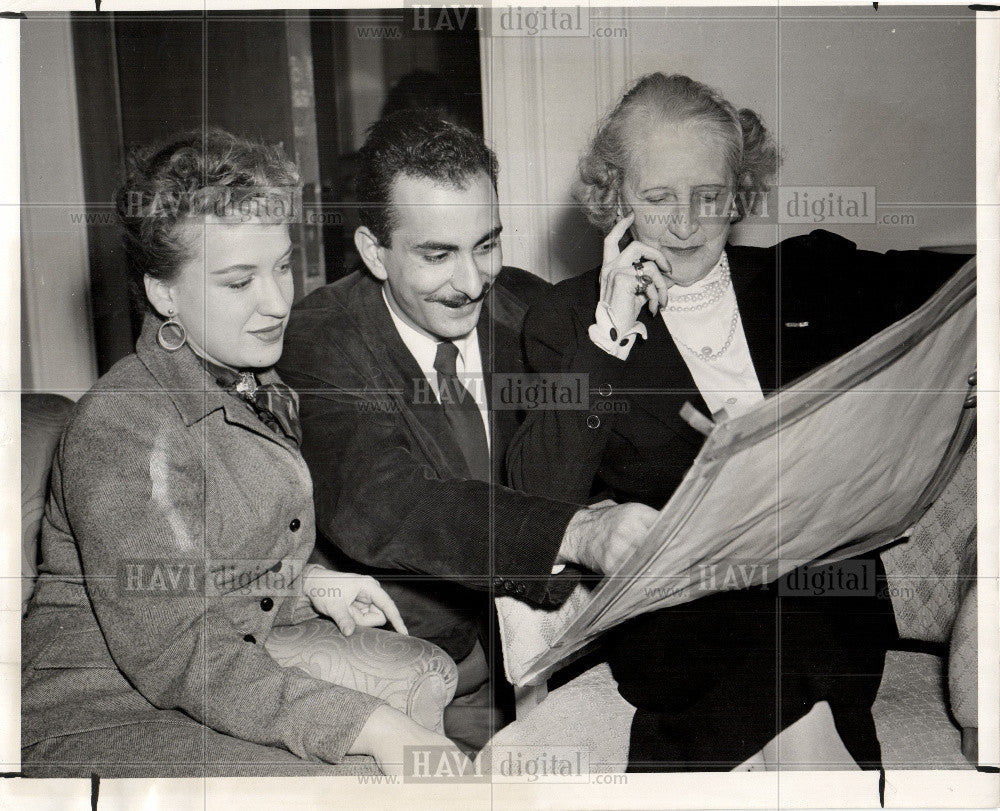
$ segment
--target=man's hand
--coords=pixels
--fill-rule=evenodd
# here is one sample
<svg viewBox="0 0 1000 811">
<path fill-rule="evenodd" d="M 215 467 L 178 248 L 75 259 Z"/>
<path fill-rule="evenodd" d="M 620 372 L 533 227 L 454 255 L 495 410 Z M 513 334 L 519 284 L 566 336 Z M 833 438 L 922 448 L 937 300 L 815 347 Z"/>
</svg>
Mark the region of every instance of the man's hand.
<svg viewBox="0 0 1000 811">
<path fill-rule="evenodd" d="M 304 577 L 304 589 L 315 611 L 331 618 L 345 636 L 351 636 L 357 627 L 375 627 L 383 625 L 388 621 L 398 633 L 409 634 L 394 602 L 374 578 L 368 576 L 337 572 L 312 564 Z"/>
<path fill-rule="evenodd" d="M 577 564 L 600 574 L 612 574 L 648 533 L 658 514 L 656 510 L 643 504 L 633 503 L 618 505 L 610 500 L 583 509 L 575 514 L 566 528 L 557 561 Z"/>
<path fill-rule="evenodd" d="M 403 775 L 405 747 L 447 748 L 453 750 L 448 757 L 453 764 L 461 764 L 461 773 L 465 773 L 470 767 L 467 757 L 447 738 L 418 724 L 405 714 L 387 705 L 382 705 L 372 712 L 355 741 L 348 750 L 346 754 L 367 754 L 374 757 L 380 769 L 386 774 Z"/>
</svg>

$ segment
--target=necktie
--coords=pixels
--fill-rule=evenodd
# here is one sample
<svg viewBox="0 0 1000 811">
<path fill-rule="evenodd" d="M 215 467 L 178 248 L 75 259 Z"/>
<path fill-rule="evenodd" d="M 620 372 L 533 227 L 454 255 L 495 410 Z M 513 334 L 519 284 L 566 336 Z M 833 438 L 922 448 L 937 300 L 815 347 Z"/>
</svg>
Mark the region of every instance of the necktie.
<svg viewBox="0 0 1000 811">
<path fill-rule="evenodd" d="M 456 363 L 459 348 L 450 341 L 444 341 L 438 344 L 434 367 L 438 374 L 439 400 L 448 422 L 460 446 L 472 478 L 483 481 L 490 481 L 490 457 L 482 417 L 473 395 L 463 385 L 457 376 Z"/>
<path fill-rule="evenodd" d="M 264 384 L 259 383 L 254 373 L 249 371 L 235 371 L 202 359 L 205 369 L 215 377 L 217 383 L 228 392 L 246 402 L 261 421 L 276 433 L 283 434 L 298 446 L 301 442 L 302 436 L 298 413 L 298 398 L 296 393 L 283 383 L 275 382 Z"/>
</svg>

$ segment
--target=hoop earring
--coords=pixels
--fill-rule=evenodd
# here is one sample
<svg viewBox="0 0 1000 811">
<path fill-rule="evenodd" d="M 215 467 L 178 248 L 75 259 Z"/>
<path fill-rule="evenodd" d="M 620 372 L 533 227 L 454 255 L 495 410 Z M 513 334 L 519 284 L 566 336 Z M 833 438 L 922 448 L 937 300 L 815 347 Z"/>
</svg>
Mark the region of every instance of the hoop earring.
<svg viewBox="0 0 1000 811">
<path fill-rule="evenodd" d="M 184 326 L 174 318 L 174 310 L 168 310 L 168 320 L 162 323 L 157 332 L 157 342 L 164 349 L 171 352 L 179 350 L 186 342 L 186 330 Z M 171 336 L 171 332 L 175 333 Z"/>
</svg>

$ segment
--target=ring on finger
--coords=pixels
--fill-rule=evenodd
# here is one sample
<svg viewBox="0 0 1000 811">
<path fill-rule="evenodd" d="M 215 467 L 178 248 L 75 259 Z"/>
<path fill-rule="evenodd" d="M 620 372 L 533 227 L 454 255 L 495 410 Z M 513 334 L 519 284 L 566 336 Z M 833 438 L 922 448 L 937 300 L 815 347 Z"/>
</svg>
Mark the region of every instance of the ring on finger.
<svg viewBox="0 0 1000 811">
<path fill-rule="evenodd" d="M 645 262 L 649 260 L 641 256 L 631 264 L 636 273 L 637 285 L 635 289 L 635 295 L 643 295 L 652 280 L 651 278 L 642 272 Z"/>
</svg>

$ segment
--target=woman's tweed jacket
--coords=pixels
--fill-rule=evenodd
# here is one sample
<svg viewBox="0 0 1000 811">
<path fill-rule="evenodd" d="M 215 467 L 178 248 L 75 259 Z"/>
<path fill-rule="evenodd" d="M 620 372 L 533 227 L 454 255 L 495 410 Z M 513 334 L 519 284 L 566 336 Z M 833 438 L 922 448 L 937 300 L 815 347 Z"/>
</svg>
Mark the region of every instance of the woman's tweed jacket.
<svg viewBox="0 0 1000 811">
<path fill-rule="evenodd" d="M 155 342 L 156 320 L 148 316 L 134 354 L 120 361 L 80 401 L 56 453 L 41 539 L 43 567 L 22 631 L 22 747 L 57 737 L 102 730 L 96 737 L 107 741 L 109 728 L 135 725 L 149 763 L 157 763 L 157 735 L 169 734 L 174 753 L 178 735 L 191 735 L 192 745 L 200 748 L 206 727 L 245 742 L 280 748 L 312 761 L 339 762 L 380 700 L 279 666 L 263 648 L 271 628 L 316 617 L 299 591 L 301 567 L 315 545 L 311 476 L 297 448 L 263 424 L 247 406 L 217 386 L 188 347 L 169 354 Z M 114 752 L 79 751 L 80 758 L 114 762 Z"/>
</svg>

